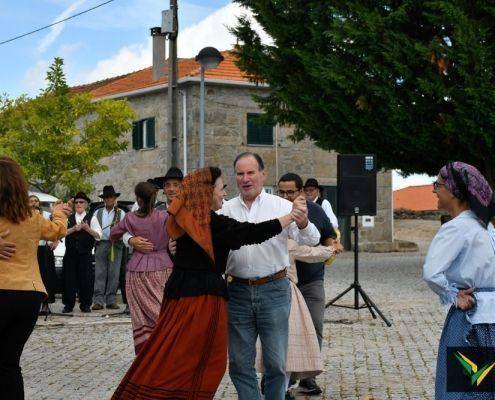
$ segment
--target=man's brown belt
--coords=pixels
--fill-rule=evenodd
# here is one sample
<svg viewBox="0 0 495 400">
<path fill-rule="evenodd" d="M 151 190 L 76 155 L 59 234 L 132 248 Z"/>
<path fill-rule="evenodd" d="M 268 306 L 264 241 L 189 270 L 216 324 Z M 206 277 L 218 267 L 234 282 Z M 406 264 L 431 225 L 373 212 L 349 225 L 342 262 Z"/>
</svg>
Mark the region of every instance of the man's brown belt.
<svg viewBox="0 0 495 400">
<path fill-rule="evenodd" d="M 286 269 L 282 269 L 284 270 L 279 271 L 276 273 L 262 278 L 256 279 L 248 279 L 235 277 L 231 275 L 227 275 L 227 283 L 236 282 L 248 285 L 262 285 L 272 281 L 275 281 L 283 278 L 286 277 L 287 273 Z"/>
</svg>

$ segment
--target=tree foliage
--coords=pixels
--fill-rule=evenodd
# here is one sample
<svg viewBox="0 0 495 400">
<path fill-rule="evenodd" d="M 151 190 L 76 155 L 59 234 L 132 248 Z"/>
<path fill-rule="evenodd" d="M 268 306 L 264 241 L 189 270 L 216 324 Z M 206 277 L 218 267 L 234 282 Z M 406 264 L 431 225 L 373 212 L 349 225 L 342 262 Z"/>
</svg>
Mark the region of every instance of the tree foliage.
<svg viewBox="0 0 495 400">
<path fill-rule="evenodd" d="M 394 1 L 332 0 L 235 0 L 253 12 L 255 18 L 272 39 L 273 43 L 263 44 L 248 18 L 242 16 L 232 30 L 237 38 L 238 65 L 250 75 L 254 81 L 269 83 L 272 94 L 257 100 L 268 116 L 283 124 L 293 124 L 296 128 L 294 139 L 313 138 L 318 146 L 344 153 L 376 153 L 381 167 L 401 169 L 404 173 L 423 173 L 436 174 L 441 166 L 449 160 L 461 160 L 477 166 L 491 182 L 495 182 L 495 77 L 495 6 L 493 1 L 479 0 L 422 1 L 418 0 Z"/>
<path fill-rule="evenodd" d="M 134 113 L 126 100 L 106 100 L 94 102 L 88 94 L 79 94 L 71 93 L 65 79 L 62 59 L 56 58 L 47 73 L 47 86 L 35 99 L 22 96 L 16 99 L 0 98 L 0 154 L 8 154 L 21 164 L 31 186 L 45 193 L 63 195 L 81 190 L 92 191 L 90 180 L 94 174 L 108 169 L 106 165 L 102 164 L 101 159 L 123 150 L 127 147 L 127 141 L 123 140 L 124 136 L 130 129 Z"/>
</svg>

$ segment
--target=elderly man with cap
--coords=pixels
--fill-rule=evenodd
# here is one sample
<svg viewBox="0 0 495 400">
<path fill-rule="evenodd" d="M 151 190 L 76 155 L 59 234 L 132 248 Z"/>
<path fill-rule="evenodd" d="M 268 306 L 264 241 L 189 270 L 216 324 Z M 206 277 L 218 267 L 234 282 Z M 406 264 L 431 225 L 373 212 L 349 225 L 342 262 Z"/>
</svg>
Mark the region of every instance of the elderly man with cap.
<svg viewBox="0 0 495 400">
<path fill-rule="evenodd" d="M 122 255 L 124 245 L 122 241 L 112 242 L 109 240 L 111 227 L 124 218 L 125 212 L 117 207 L 117 199 L 121 193 L 116 193 L 112 185 L 104 186 L 102 194 L 99 196 L 103 200 L 105 206 L 95 211 L 91 221 L 91 227 L 97 234 L 96 238 L 95 257 L 95 281 L 94 283 L 93 310 L 102 310 L 105 304 L 107 309 L 120 309 L 116 302 L 116 294 L 119 284 L 119 278 Z"/>
<path fill-rule="evenodd" d="M 312 201 L 316 203 L 321 206 L 330 220 L 333 227 L 337 234 L 337 237 L 340 238 L 340 233 L 338 230 L 338 222 L 337 218 L 334 213 L 331 205 L 329 201 L 320 197 L 321 193 L 323 189 L 315 178 L 309 178 L 303 186 L 306 197 L 308 201 Z"/>
<path fill-rule="evenodd" d="M 63 260 L 63 292 L 62 299 L 64 306 L 63 312 L 68 313 L 72 312 L 75 305 L 76 295 L 76 290 L 79 294 L 80 308 L 81 312 L 90 312 L 93 290 L 92 265 L 92 252 L 95 242 L 96 232 L 90 228 L 90 221 L 89 216 L 86 211 L 91 201 L 84 192 L 79 192 L 73 198 L 75 212 L 69 216 L 67 235 L 65 239 L 65 243 L 66 251 Z"/>
</svg>

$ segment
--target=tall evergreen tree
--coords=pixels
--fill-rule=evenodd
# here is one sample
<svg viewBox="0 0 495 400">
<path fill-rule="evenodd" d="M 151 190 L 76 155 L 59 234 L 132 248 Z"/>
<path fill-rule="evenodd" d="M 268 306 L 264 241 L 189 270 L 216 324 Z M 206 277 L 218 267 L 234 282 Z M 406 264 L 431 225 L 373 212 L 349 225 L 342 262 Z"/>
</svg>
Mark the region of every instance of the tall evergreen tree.
<svg viewBox="0 0 495 400">
<path fill-rule="evenodd" d="M 406 173 L 437 173 L 440 166 L 450 160 L 461 160 L 479 167 L 491 182 L 495 182 L 495 2 L 483 0 L 463 1 L 459 0 L 439 1 L 412 0 L 398 1 L 328 0 L 235 0 L 253 12 L 255 18 L 274 41 L 267 44 L 262 42 L 247 18 L 241 17 L 232 30 L 237 38 L 238 65 L 256 81 L 269 83 L 272 94 L 257 100 L 268 116 L 283 124 L 293 124 L 296 128 L 294 139 L 313 138 L 318 146 L 344 153 L 377 153 L 380 166 L 400 169 Z"/>
</svg>

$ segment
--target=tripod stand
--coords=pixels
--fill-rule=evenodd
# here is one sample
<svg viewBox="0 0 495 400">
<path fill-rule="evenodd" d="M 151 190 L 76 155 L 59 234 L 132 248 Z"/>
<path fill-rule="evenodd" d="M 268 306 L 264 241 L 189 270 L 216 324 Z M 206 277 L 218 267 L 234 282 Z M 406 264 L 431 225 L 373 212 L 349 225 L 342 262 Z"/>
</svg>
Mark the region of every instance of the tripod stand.
<svg viewBox="0 0 495 400">
<path fill-rule="evenodd" d="M 330 305 L 338 307 L 349 308 L 357 310 L 357 309 L 368 308 L 373 318 L 377 318 L 375 311 L 390 328 L 391 324 L 376 305 L 369 297 L 359 283 L 359 275 L 358 252 L 359 254 L 358 245 L 358 230 L 359 232 L 358 223 L 358 215 L 357 211 L 354 215 L 354 282 L 345 290 L 326 304 L 325 308 L 328 308 Z M 336 300 L 337 301 L 353 289 L 354 289 L 354 305 L 350 306 L 335 304 Z M 363 298 L 364 304 L 360 305 L 359 302 L 359 295 Z"/>
</svg>

